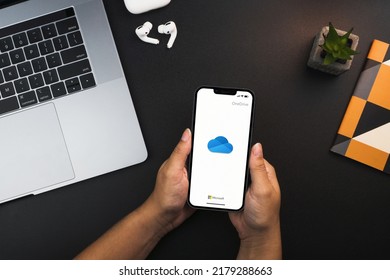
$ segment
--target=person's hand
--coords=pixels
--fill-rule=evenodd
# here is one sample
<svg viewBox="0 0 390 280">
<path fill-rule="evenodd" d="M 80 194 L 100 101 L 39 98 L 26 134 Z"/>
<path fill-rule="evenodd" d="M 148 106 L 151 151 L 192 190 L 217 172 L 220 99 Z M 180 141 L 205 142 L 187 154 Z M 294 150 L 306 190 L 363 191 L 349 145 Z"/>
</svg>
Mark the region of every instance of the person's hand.
<svg viewBox="0 0 390 280">
<path fill-rule="evenodd" d="M 280 226 L 279 214 L 280 206 L 280 189 L 275 170 L 264 158 L 261 144 L 257 144 L 253 146 L 250 156 L 249 166 L 252 182 L 246 194 L 244 210 L 240 212 L 233 212 L 229 213 L 230 219 L 238 232 L 241 242 L 238 258 L 251 259 L 257 258 L 268 259 L 277 259 L 281 258 L 281 249 Z"/>
<path fill-rule="evenodd" d="M 185 164 L 191 149 L 191 133 L 188 128 L 183 134 L 181 139 L 168 160 L 163 163 L 158 173 L 154 190 L 147 200 L 138 208 L 125 217 L 76 257 L 78 259 L 145 259 L 151 251 L 164 235 L 187 219 L 194 211 L 186 205 L 189 184 Z"/>
<path fill-rule="evenodd" d="M 188 206 L 186 202 L 187 200 L 189 184 L 186 166 L 186 161 L 191 149 L 191 131 L 187 128 L 183 134 L 180 141 L 177 145 L 169 158 L 163 163 L 158 172 L 154 191 L 148 199 L 147 204 L 151 205 L 159 215 L 158 214 L 157 221 L 162 227 L 165 233 L 170 231 L 175 228 L 188 218 L 194 211 L 193 209 Z"/>
</svg>

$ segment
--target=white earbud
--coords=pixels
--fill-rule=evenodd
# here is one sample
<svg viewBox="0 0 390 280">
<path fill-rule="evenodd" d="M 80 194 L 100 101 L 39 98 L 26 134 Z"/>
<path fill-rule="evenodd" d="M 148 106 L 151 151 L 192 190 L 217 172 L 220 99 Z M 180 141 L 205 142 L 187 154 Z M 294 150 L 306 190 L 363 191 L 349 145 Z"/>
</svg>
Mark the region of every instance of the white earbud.
<svg viewBox="0 0 390 280">
<path fill-rule="evenodd" d="M 147 43 L 154 44 L 159 44 L 159 40 L 157 39 L 152 38 L 148 37 L 148 35 L 153 26 L 152 23 L 151 23 L 147 21 L 142 25 L 136 28 L 135 32 L 139 38 L 143 41 Z"/>
<path fill-rule="evenodd" d="M 158 28 L 158 32 L 162 34 L 170 34 L 170 38 L 167 44 L 167 47 L 171 49 L 177 36 L 177 31 L 176 24 L 172 21 L 170 21 L 165 24 L 159 26 Z"/>
</svg>

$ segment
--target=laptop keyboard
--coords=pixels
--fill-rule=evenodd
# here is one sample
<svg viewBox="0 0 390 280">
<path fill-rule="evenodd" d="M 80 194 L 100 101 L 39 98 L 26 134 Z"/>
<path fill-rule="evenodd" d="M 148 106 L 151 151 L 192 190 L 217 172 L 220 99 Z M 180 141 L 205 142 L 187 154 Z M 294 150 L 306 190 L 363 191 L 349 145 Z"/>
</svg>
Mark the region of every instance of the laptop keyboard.
<svg viewBox="0 0 390 280">
<path fill-rule="evenodd" d="M 95 81 L 82 36 L 73 7 L 62 10 L 0 29 L 0 115 L 39 103 L 49 101 L 55 98 L 66 96 L 96 86 Z"/>
</svg>

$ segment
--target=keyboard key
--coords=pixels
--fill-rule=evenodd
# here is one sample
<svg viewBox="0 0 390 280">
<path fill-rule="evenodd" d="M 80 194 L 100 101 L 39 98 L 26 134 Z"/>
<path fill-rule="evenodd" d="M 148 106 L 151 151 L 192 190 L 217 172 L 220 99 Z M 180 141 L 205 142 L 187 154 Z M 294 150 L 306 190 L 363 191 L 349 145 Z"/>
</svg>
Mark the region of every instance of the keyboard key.
<svg viewBox="0 0 390 280">
<path fill-rule="evenodd" d="M 56 70 L 55 69 L 51 69 L 53 70 L 46 71 L 43 73 L 44 79 L 46 83 L 47 84 L 51 84 L 56 82 L 59 81 L 59 78 Z"/>
<path fill-rule="evenodd" d="M 46 55 L 50 53 L 54 52 L 54 47 L 52 42 L 50 41 L 52 40 L 49 40 L 41 42 L 38 44 L 41 54 L 43 55 Z"/>
<path fill-rule="evenodd" d="M 62 96 L 67 94 L 67 92 L 65 86 L 63 82 L 59 82 L 59 83 L 54 84 L 50 86 L 53 96 L 56 97 Z"/>
<path fill-rule="evenodd" d="M 17 70 L 15 66 L 11 66 L 6 68 L 3 70 L 4 77 L 6 81 L 10 81 L 18 78 L 18 75 Z"/>
<path fill-rule="evenodd" d="M 3 53 L 5 54 L 0 54 L 0 68 L 3 68 L 8 66 L 12 64 L 11 63 L 8 53 Z"/>
<path fill-rule="evenodd" d="M 80 32 L 78 31 L 72 33 L 67 35 L 67 36 L 70 46 L 75 46 L 83 43 L 83 40 Z"/>
<path fill-rule="evenodd" d="M 4 98 L 15 95 L 15 90 L 13 85 L 12 82 L 7 83 L 2 85 L 0 85 L 0 92 L 2 97 Z"/>
<path fill-rule="evenodd" d="M 14 110 L 19 109 L 19 104 L 16 97 L 10 97 L 12 98 L 3 99 L 5 100 L 0 100 L 0 114 L 3 114 Z"/>
<path fill-rule="evenodd" d="M 0 70 L 0 84 L 4 83 L 4 80 L 2 72 Z"/>
<path fill-rule="evenodd" d="M 14 82 L 15 88 L 17 93 L 25 92 L 26 91 L 30 90 L 29 84 L 27 78 L 24 78 L 20 79 Z"/>
<path fill-rule="evenodd" d="M 58 32 L 60 35 L 74 31 L 79 29 L 79 27 L 77 21 L 75 17 L 73 17 L 56 23 L 57 28 Z"/>
<path fill-rule="evenodd" d="M 50 69 L 51 68 L 57 67 L 61 65 L 62 65 L 61 59 L 59 53 L 54 53 L 46 56 L 47 63 Z"/>
<path fill-rule="evenodd" d="M 34 60 L 32 60 L 32 65 L 35 73 L 43 71 L 48 69 L 46 62 L 46 60 L 42 57 L 41 57 Z"/>
<path fill-rule="evenodd" d="M 43 37 L 40 28 L 36 28 L 29 31 L 27 31 L 27 33 L 30 43 L 35 43 L 43 40 Z"/>
<path fill-rule="evenodd" d="M 6 52 L 11 50 L 14 49 L 14 48 L 11 37 L 5 37 L 7 38 L 2 38 L 0 41 L 0 49 L 2 52 Z"/>
<path fill-rule="evenodd" d="M 29 43 L 28 42 L 27 36 L 25 32 L 17 34 L 12 37 L 13 39 L 14 44 L 15 48 L 17 48 L 25 46 Z"/>
<path fill-rule="evenodd" d="M 32 89 L 33 89 L 44 86 L 44 82 L 43 77 L 41 73 L 40 73 L 33 75 L 29 77 L 28 78 Z"/>
<path fill-rule="evenodd" d="M 33 74 L 33 70 L 30 62 L 28 61 L 17 65 L 18 70 L 19 74 L 20 77 L 24 77 Z"/>
<path fill-rule="evenodd" d="M 83 88 L 84 89 L 85 89 L 96 86 L 96 83 L 94 77 L 92 73 L 90 73 L 80 76 L 80 81 Z"/>
<path fill-rule="evenodd" d="M 62 51 L 61 54 L 62 59 L 65 64 L 73 62 L 78 60 L 83 59 L 87 57 L 86 49 L 85 49 L 84 45 L 82 45 Z"/>
<path fill-rule="evenodd" d="M 39 102 L 41 102 L 52 99 L 52 95 L 49 87 L 47 86 L 36 90 L 36 93 L 38 97 Z"/>
<path fill-rule="evenodd" d="M 42 32 L 45 39 L 48 39 L 57 36 L 57 32 L 54 23 L 41 27 L 42 31 Z"/>
<path fill-rule="evenodd" d="M 10 57 L 13 64 L 15 64 L 25 61 L 25 58 L 24 53 L 22 49 L 17 49 L 10 52 Z"/>
<path fill-rule="evenodd" d="M 40 56 L 39 52 L 38 47 L 35 43 L 34 45 L 31 45 L 24 48 L 24 51 L 27 59 L 30 60 L 35 58 Z"/>
<path fill-rule="evenodd" d="M 90 72 L 91 72 L 91 67 L 89 62 L 88 59 L 85 59 L 74 63 L 59 67 L 58 70 L 59 75 L 62 80 L 64 80 L 83 74 Z"/>
<path fill-rule="evenodd" d="M 66 81 L 65 82 L 65 83 L 68 93 L 73 93 L 77 91 L 80 91 L 81 89 L 80 83 L 78 77 L 70 79 Z"/>
<path fill-rule="evenodd" d="M 58 37 L 57 37 L 53 39 L 53 43 L 56 51 L 60 51 L 69 47 L 69 45 L 65 35 L 62 36 Z"/>
<path fill-rule="evenodd" d="M 18 97 L 20 104 L 21 107 L 25 107 L 33 105 L 37 103 L 37 98 L 34 91 L 28 91 L 30 92 L 23 93 L 18 95 Z"/>
</svg>

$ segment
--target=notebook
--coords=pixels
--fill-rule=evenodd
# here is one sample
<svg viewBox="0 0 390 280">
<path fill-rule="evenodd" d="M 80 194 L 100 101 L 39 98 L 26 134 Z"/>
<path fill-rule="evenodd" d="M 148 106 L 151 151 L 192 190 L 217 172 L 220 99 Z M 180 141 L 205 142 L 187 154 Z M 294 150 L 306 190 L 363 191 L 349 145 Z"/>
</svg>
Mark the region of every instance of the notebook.
<svg viewBox="0 0 390 280">
<path fill-rule="evenodd" d="M 374 40 L 369 51 L 364 69 L 360 76 L 336 137 L 335 143 L 331 149 L 334 152 L 382 171 L 386 173 L 390 174 L 390 71 L 390 54 L 389 43 L 378 40 Z"/>
<path fill-rule="evenodd" d="M 132 100 L 119 59 L 102 2 L 101 0 L 35 0 L 15 1 L 0 1 L 0 73 L 0 203 L 25 196 L 38 194 L 142 162 L 147 158 L 147 152 Z"/>
</svg>

